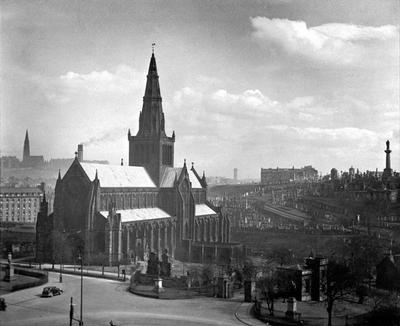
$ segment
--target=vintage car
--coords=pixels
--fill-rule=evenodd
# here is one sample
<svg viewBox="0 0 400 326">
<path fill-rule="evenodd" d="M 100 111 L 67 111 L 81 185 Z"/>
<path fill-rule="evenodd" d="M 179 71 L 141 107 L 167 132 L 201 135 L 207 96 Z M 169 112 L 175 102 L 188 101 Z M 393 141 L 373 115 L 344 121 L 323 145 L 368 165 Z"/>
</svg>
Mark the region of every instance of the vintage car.
<svg viewBox="0 0 400 326">
<path fill-rule="evenodd" d="M 5 311 L 7 306 L 7 305 L 4 298 L 0 298 L 0 310 L 1 310 Z"/>
<path fill-rule="evenodd" d="M 42 297 L 49 297 L 62 294 L 63 292 L 64 291 L 59 288 L 54 286 L 50 286 L 52 287 L 45 287 L 42 292 Z"/>
</svg>

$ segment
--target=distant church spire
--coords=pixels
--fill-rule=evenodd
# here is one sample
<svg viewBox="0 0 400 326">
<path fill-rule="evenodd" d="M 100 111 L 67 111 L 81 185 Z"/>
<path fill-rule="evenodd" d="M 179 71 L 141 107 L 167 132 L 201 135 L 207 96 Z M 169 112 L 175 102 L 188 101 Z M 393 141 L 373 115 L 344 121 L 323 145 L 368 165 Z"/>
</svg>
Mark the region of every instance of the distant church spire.
<svg viewBox="0 0 400 326">
<path fill-rule="evenodd" d="M 23 162 L 27 162 L 29 160 L 30 154 L 30 146 L 29 141 L 28 130 L 26 130 L 25 141 L 24 140 L 23 157 Z"/>
</svg>

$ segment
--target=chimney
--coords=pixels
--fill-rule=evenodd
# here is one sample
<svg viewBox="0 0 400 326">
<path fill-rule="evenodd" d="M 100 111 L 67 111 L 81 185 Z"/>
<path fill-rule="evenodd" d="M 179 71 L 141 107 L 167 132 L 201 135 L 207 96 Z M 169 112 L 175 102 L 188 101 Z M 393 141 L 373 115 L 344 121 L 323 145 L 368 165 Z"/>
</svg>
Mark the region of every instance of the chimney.
<svg viewBox="0 0 400 326">
<path fill-rule="evenodd" d="M 83 162 L 83 144 L 78 144 L 78 160 L 79 162 Z"/>
</svg>

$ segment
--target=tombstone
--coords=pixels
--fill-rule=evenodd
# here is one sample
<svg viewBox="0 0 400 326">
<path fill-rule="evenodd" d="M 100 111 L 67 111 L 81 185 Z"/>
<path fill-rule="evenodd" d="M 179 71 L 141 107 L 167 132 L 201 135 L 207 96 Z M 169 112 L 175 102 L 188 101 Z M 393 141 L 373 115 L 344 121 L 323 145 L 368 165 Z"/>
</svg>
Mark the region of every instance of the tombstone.
<svg viewBox="0 0 400 326">
<path fill-rule="evenodd" d="M 8 262 L 6 267 L 5 276 L 3 280 L 6 282 L 10 282 L 16 278 L 14 274 L 14 268 L 12 264 L 12 255 L 10 252 L 8 255 Z"/>
</svg>

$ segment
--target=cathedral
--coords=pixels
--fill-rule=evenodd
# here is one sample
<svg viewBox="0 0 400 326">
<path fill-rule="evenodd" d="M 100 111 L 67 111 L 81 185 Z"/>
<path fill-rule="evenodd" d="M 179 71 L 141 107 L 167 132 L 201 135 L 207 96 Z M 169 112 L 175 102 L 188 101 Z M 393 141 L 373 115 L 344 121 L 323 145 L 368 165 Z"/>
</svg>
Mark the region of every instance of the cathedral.
<svg viewBox="0 0 400 326">
<path fill-rule="evenodd" d="M 169 137 L 165 131 L 165 121 L 155 56 L 153 51 L 151 56 L 142 108 L 139 119 L 139 128 L 137 134 L 133 136 L 128 130 L 129 154 L 129 165 L 110 165 L 90 163 L 81 160 L 81 155 L 76 155 L 75 159 L 62 178 L 59 174 L 55 189 L 54 210 L 52 214 L 47 215 L 47 202 L 43 200 L 37 223 L 37 256 L 39 260 L 54 259 L 54 243 L 49 243 L 53 231 L 61 232 L 81 239 L 81 248 L 88 260 L 99 254 L 104 254 L 110 264 L 115 264 L 123 260 L 145 260 L 152 252 L 160 257 L 162 253 L 168 253 L 170 257 L 184 261 L 211 263 L 211 262 L 228 263 L 242 258 L 243 252 L 242 245 L 230 242 L 230 221 L 220 208 L 207 201 L 207 185 L 205 175 L 199 176 L 193 164 L 187 166 L 186 161 L 179 167 L 174 167 L 174 154 L 175 132 Z"/>
</svg>

